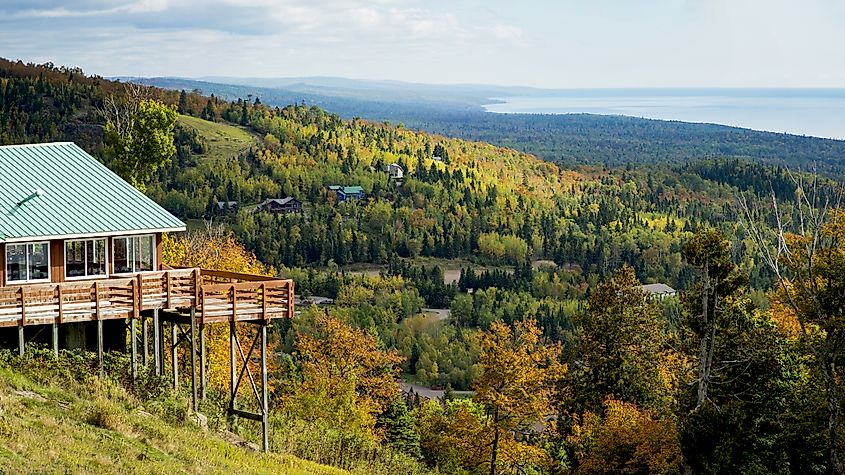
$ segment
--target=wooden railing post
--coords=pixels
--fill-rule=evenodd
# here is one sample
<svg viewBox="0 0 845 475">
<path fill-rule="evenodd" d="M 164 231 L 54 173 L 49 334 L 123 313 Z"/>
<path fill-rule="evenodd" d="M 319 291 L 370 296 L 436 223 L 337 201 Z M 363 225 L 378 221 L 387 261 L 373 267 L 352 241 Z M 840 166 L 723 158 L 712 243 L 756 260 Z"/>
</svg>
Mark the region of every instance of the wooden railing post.
<svg viewBox="0 0 845 475">
<path fill-rule="evenodd" d="M 165 272 L 166 284 L 166 308 L 168 309 L 172 308 L 171 301 L 171 276 L 170 271 L 166 271 L 168 272 Z"/>
<path fill-rule="evenodd" d="M 26 324 L 26 304 L 25 287 L 21 286 L 20 288 L 21 300 L 21 326 L 25 326 Z"/>
<path fill-rule="evenodd" d="M 194 276 L 194 308 L 199 304 L 199 296 L 201 285 L 201 276 L 199 268 L 195 268 L 193 272 Z"/>
<path fill-rule="evenodd" d="M 58 301 L 58 322 L 59 324 L 63 323 L 63 289 L 61 283 L 56 286 Z"/>
<path fill-rule="evenodd" d="M 267 294 L 266 283 L 262 281 L 261 285 L 262 297 L 262 320 L 266 321 L 267 319 Z"/>
<path fill-rule="evenodd" d="M 138 305 L 138 309 L 143 311 L 143 278 L 141 274 L 137 274 L 136 279 L 137 277 L 138 300 L 137 298 Z"/>
<path fill-rule="evenodd" d="M 232 320 L 234 323 L 237 319 L 237 292 L 236 287 L 233 283 L 230 288 L 231 295 L 232 311 Z"/>
<path fill-rule="evenodd" d="M 288 311 L 287 318 L 294 318 L 294 308 L 295 292 L 294 281 L 290 280 L 287 285 L 288 295 L 287 294 L 288 302 Z"/>
</svg>

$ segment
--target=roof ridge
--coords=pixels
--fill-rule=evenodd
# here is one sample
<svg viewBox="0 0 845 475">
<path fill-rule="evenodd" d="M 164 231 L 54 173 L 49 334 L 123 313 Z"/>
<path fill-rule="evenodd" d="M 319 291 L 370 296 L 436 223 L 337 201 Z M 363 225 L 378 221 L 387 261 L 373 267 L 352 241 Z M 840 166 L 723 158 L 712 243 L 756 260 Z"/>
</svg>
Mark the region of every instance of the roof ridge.
<svg viewBox="0 0 845 475">
<path fill-rule="evenodd" d="M 51 146 L 72 144 L 77 145 L 73 142 L 69 141 L 63 141 L 59 142 L 50 142 L 40 143 L 18 144 L 0 145 L 0 149 L 11 148 L 25 148 L 36 147 Z"/>
</svg>

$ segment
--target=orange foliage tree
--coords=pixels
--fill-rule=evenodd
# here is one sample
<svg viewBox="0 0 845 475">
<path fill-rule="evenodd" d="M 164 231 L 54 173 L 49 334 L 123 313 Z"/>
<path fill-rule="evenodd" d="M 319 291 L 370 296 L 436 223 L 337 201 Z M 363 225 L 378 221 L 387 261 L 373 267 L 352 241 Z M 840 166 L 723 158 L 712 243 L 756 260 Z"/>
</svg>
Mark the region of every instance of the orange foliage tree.
<svg viewBox="0 0 845 475">
<path fill-rule="evenodd" d="M 566 441 L 573 447 L 573 452 L 579 463 L 574 473 L 585 474 L 613 473 L 622 474 L 633 474 L 646 473 L 659 474 L 676 473 L 680 467 L 682 458 L 677 429 L 674 420 L 660 417 L 652 411 L 641 410 L 634 404 L 608 398 L 604 402 L 604 416 L 588 412 L 576 420 Z"/>
</svg>

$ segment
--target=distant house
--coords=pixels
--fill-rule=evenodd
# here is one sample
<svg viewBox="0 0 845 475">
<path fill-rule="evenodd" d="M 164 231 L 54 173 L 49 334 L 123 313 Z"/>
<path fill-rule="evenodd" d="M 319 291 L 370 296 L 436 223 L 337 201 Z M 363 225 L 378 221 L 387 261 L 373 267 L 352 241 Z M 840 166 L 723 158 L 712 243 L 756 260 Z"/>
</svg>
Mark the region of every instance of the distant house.
<svg viewBox="0 0 845 475">
<path fill-rule="evenodd" d="M 276 199 L 278 198 L 268 199 L 259 204 L 258 209 L 275 214 L 283 214 L 302 213 L 302 203 L 298 200 L 292 197 L 285 197 L 287 198 Z"/>
<path fill-rule="evenodd" d="M 444 161 L 442 157 L 438 155 L 434 155 L 433 157 L 432 155 L 432 160 L 440 162 Z"/>
<path fill-rule="evenodd" d="M 395 163 L 391 163 L 385 167 L 384 171 L 389 174 L 391 178 L 398 180 L 404 178 L 404 172 L 403 168 L 399 165 Z"/>
<path fill-rule="evenodd" d="M 648 284 L 640 286 L 642 290 L 651 296 L 662 300 L 667 297 L 675 296 L 677 294 L 676 290 L 669 286 L 660 282 L 655 284 Z"/>
<path fill-rule="evenodd" d="M 218 211 L 222 213 L 236 213 L 239 205 L 237 201 L 220 201 L 216 203 Z"/>
<path fill-rule="evenodd" d="M 333 185 L 328 187 L 329 190 L 335 193 L 339 202 L 350 200 L 359 200 L 364 198 L 365 196 L 362 186 L 343 186 Z"/>
</svg>

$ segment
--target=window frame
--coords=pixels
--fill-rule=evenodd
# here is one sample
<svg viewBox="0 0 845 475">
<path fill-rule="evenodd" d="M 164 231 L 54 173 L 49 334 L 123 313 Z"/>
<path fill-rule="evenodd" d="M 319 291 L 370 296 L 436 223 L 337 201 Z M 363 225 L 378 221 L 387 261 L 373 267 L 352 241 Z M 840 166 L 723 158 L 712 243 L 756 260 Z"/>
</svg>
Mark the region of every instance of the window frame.
<svg viewBox="0 0 845 475">
<path fill-rule="evenodd" d="M 111 265 L 111 275 L 130 275 L 144 273 L 155 272 L 157 268 L 157 244 L 156 234 L 143 234 L 139 235 L 115 236 L 111 238 L 111 262 L 108 264 Z M 116 260 L 114 257 L 115 249 L 115 240 L 122 239 L 129 241 L 135 239 L 139 240 L 145 238 L 152 238 L 151 260 L 152 270 L 136 271 L 137 262 L 135 262 L 133 256 L 132 265 L 133 269 L 126 272 L 117 272 L 113 267 Z"/>
<path fill-rule="evenodd" d="M 64 258 L 63 262 L 64 270 L 64 279 L 67 281 L 82 280 L 91 280 L 106 279 L 110 277 L 110 268 L 109 251 L 108 247 L 109 243 L 109 239 L 105 237 L 100 238 L 89 238 L 71 239 L 63 241 L 63 250 Z M 106 249 L 104 254 L 105 258 L 105 274 L 95 275 L 87 275 L 87 245 L 83 244 L 84 258 L 86 269 L 86 275 L 80 276 L 73 276 L 71 277 L 67 275 L 67 244 L 70 243 L 81 242 L 86 243 L 89 241 L 103 241 Z"/>
<path fill-rule="evenodd" d="M 34 241 L 30 242 L 24 242 L 6 243 L 4 250 L 4 260 L 3 269 L 5 273 L 5 281 L 6 285 L 30 284 L 37 283 L 48 283 L 52 282 L 52 277 L 51 245 L 50 241 Z M 47 278 L 43 279 L 29 279 L 30 259 L 29 246 L 35 246 L 38 245 L 46 245 L 47 253 L 46 252 L 47 266 Z M 9 250 L 11 246 L 26 246 L 25 254 L 26 258 L 26 264 L 25 266 L 27 279 L 11 280 L 8 265 Z"/>
</svg>

